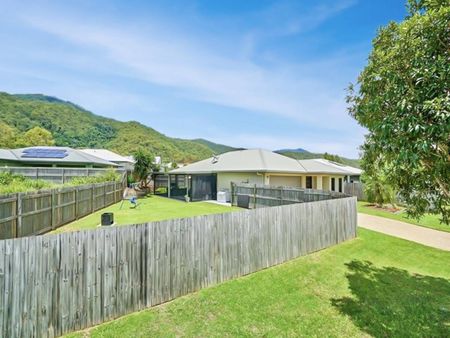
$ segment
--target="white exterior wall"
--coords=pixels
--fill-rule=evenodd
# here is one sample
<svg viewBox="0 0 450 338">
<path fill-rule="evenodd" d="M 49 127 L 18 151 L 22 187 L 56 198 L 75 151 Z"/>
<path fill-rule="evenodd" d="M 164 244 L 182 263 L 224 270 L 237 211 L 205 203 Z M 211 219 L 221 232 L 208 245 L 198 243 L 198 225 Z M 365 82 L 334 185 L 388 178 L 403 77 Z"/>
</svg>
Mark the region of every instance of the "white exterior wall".
<svg viewBox="0 0 450 338">
<path fill-rule="evenodd" d="M 264 175 L 262 174 L 258 175 L 257 173 L 245 172 L 240 173 L 217 173 L 217 191 L 230 191 L 231 182 L 239 183 L 258 184 L 264 184 Z"/>
<path fill-rule="evenodd" d="M 285 176 L 271 175 L 269 181 L 269 185 L 276 186 L 282 186 L 297 187 L 301 187 L 301 176 Z"/>
</svg>

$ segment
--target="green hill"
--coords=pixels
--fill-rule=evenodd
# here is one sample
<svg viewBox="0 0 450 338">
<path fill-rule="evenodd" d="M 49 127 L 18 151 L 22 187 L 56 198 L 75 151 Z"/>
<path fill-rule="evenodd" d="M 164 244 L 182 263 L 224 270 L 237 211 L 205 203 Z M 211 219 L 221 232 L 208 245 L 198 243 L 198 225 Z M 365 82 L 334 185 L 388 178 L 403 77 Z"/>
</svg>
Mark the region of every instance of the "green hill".
<svg viewBox="0 0 450 338">
<path fill-rule="evenodd" d="M 219 154 L 238 149 L 232 147 L 216 143 L 203 139 L 188 140 L 169 137 L 155 130 L 136 121 L 122 122 L 96 115 L 73 103 L 53 97 L 40 94 L 17 94 L 13 95 L 0 92 L 0 123 L 4 123 L 16 129 L 18 133 L 23 133 L 34 127 L 41 127 L 50 131 L 57 145 L 78 148 L 106 148 L 124 155 L 128 155 L 141 147 L 145 148 L 162 157 L 164 162 L 181 162 L 188 163 L 207 158 L 215 154 Z M 359 167 L 359 161 L 327 154 L 312 153 L 300 148 L 296 149 L 284 149 L 276 152 L 297 159 L 324 158 L 330 155 L 333 160 L 352 166 Z"/>
<path fill-rule="evenodd" d="M 276 152 L 292 158 L 300 160 L 301 159 L 309 159 L 324 158 L 330 160 L 350 166 L 357 168 L 360 168 L 360 163 L 358 159 L 350 159 L 336 155 L 333 155 L 325 153 L 312 153 L 302 149 L 299 151 L 291 149 L 287 149 L 283 150 L 277 150 Z"/>
<path fill-rule="evenodd" d="M 207 158 L 215 154 L 234 149 L 227 146 L 213 143 L 205 140 L 187 140 L 168 137 L 149 127 L 135 121 L 123 122 L 96 115 L 75 104 L 52 97 L 39 94 L 24 94 L 12 95 L 0 92 L 0 121 L 16 129 L 21 133 L 37 126 L 47 129 L 51 132 L 55 140 L 56 145 L 62 146 L 96 148 L 104 148 L 112 150 L 124 155 L 128 155 L 142 146 L 157 155 L 162 156 L 164 161 L 191 162 Z"/>
<path fill-rule="evenodd" d="M 239 150 L 244 148 L 235 148 L 228 146 L 220 144 L 219 144 L 203 139 L 199 138 L 201 139 L 194 139 L 191 141 L 204 145 L 215 152 L 215 154 L 219 154 L 235 150 Z"/>
</svg>

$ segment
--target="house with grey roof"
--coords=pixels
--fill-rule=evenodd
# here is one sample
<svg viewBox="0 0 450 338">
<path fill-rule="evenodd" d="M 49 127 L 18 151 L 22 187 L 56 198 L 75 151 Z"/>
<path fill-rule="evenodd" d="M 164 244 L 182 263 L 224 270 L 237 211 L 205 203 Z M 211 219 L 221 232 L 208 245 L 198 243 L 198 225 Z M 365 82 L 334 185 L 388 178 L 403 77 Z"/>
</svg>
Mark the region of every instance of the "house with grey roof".
<svg viewBox="0 0 450 338">
<path fill-rule="evenodd" d="M 284 186 L 343 192 L 343 182 L 357 179 L 361 173 L 360 169 L 351 167 L 323 159 L 296 160 L 271 151 L 260 149 L 250 149 L 229 152 L 216 156 L 170 171 L 169 176 L 170 185 L 169 194 L 172 198 L 187 194 L 194 200 L 216 199 L 218 191 L 229 192 L 232 183 L 260 184 L 276 186 Z"/>
<path fill-rule="evenodd" d="M 124 169 L 128 171 L 133 171 L 135 161 L 130 157 L 123 156 L 112 151 L 105 149 L 80 149 L 81 152 L 97 157 L 106 161 L 111 162 L 117 164 L 119 168 Z"/>
<path fill-rule="evenodd" d="M 108 161 L 93 155 L 83 152 L 79 150 L 67 147 L 45 146 L 41 146 L 37 147 L 32 147 L 13 149 L 0 149 L 0 167 L 53 167 L 76 168 L 115 168 L 119 166 L 116 163 Z"/>
</svg>

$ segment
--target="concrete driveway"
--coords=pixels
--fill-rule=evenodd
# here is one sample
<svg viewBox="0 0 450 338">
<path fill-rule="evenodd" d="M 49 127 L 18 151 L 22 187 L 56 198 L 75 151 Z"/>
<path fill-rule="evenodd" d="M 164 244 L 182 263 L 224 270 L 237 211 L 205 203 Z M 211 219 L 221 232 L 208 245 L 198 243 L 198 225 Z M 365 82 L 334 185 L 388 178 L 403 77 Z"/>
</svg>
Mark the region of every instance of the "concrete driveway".
<svg viewBox="0 0 450 338">
<path fill-rule="evenodd" d="M 450 233 L 431 229 L 395 220 L 393 220 L 381 217 L 358 213 L 358 226 L 368 229 L 415 242 L 432 247 L 448 251 L 450 251 Z"/>
</svg>

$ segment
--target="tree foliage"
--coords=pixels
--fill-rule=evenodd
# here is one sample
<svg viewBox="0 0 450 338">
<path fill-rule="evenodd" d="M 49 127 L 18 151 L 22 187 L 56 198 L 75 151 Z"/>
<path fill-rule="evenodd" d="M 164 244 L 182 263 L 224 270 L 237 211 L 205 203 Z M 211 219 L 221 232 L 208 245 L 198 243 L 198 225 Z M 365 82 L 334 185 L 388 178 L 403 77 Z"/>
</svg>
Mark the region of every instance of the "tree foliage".
<svg viewBox="0 0 450 338">
<path fill-rule="evenodd" d="M 0 122 L 0 148 L 12 148 L 16 147 L 19 134 L 19 132 L 14 128 L 4 123 Z"/>
<path fill-rule="evenodd" d="M 381 28 L 373 42 L 373 47 L 367 65 L 358 78 L 358 87 L 350 86 L 348 99 L 350 114 L 369 131 L 362 148 L 364 152 L 362 167 L 368 173 L 374 174 L 377 165 L 387 168 L 384 172 L 387 181 L 391 183 L 407 206 L 407 211 L 411 216 L 418 217 L 427 212 L 442 214 L 444 222 L 448 223 L 450 215 L 450 73 L 450 8 L 448 0 L 418 0 L 409 2 L 410 13 L 406 19 L 399 23 L 392 22 L 385 27 Z"/>
<path fill-rule="evenodd" d="M 187 163 L 207 158 L 215 153 L 231 149 L 229 147 L 202 140 L 186 140 L 168 137 L 151 128 L 136 122 L 123 122 L 98 116 L 72 103 L 60 100 L 56 98 L 34 94 L 12 95 L 0 92 L 0 121 L 13 128 L 21 134 L 35 127 L 44 128 L 52 133 L 56 145 L 78 148 L 102 148 L 109 149 L 124 155 L 129 155 L 141 148 L 145 148 L 163 158 L 164 162 L 180 162 Z"/>
<path fill-rule="evenodd" d="M 338 163 L 344 164 L 344 162 L 342 158 L 340 156 L 327 153 L 326 151 L 323 155 L 323 157 L 324 159 Z"/>
<path fill-rule="evenodd" d="M 45 129 L 40 127 L 35 127 L 24 133 L 19 142 L 21 143 L 20 145 L 25 147 L 34 146 L 52 146 L 56 143 L 53 138 L 52 133 Z"/>
<path fill-rule="evenodd" d="M 365 193 L 368 201 L 372 203 L 375 203 L 378 207 L 382 207 L 389 204 L 394 206 L 396 203 L 396 194 L 394 189 L 390 183 L 388 177 L 386 168 L 381 167 L 379 164 L 372 167 L 374 170 L 370 172 L 363 172 L 362 179 L 364 182 Z"/>
<path fill-rule="evenodd" d="M 147 187 L 147 179 L 150 174 L 157 168 L 154 162 L 155 156 L 148 151 L 140 149 L 133 154 L 133 156 L 135 161 L 133 175 L 135 179 L 140 182 L 140 187 Z"/>
</svg>

